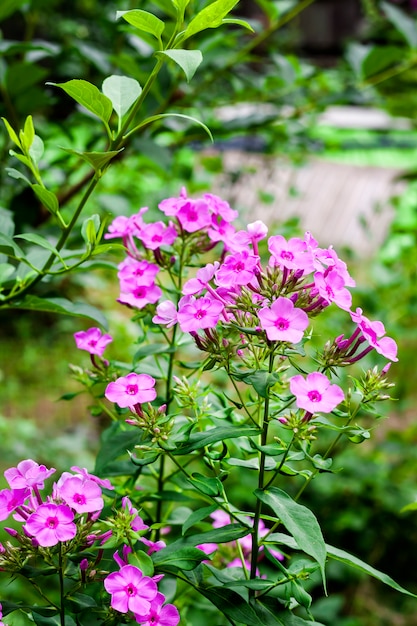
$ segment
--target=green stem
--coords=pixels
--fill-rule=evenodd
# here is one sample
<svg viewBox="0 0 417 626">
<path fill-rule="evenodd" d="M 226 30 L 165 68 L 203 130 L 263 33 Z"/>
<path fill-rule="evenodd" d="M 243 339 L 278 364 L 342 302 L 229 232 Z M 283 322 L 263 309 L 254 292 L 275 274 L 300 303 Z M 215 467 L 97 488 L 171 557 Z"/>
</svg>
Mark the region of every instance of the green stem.
<svg viewBox="0 0 417 626">
<path fill-rule="evenodd" d="M 61 626 L 65 626 L 65 603 L 64 580 L 64 567 L 62 551 L 62 545 L 60 542 L 59 547 L 59 570 L 58 572 L 59 576 L 60 598 L 60 622 Z"/>
<path fill-rule="evenodd" d="M 256 578 L 256 573 L 259 550 L 259 526 L 262 510 L 262 503 L 260 499 L 257 499 L 255 507 L 252 537 L 252 544 L 251 563 L 250 578 L 252 579 Z M 265 399 L 263 417 L 261 440 L 261 446 L 265 446 L 267 442 L 269 421 L 269 403 L 270 405 L 269 395 L 267 394 Z M 258 489 L 263 490 L 265 489 L 265 472 L 266 454 L 262 450 L 260 453 L 260 463 L 258 479 Z M 269 360 L 268 372 L 272 374 L 274 362 L 274 352 L 270 351 Z M 254 590 L 249 590 L 249 594 L 254 598 Z"/>
</svg>

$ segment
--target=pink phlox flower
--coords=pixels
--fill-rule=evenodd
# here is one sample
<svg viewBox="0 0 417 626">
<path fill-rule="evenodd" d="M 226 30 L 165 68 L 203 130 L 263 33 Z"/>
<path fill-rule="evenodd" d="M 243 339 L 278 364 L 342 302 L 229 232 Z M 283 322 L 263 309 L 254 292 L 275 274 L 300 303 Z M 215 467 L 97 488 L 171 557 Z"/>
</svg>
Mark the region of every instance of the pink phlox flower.
<svg viewBox="0 0 417 626">
<path fill-rule="evenodd" d="M 232 255 L 228 255 L 225 260 L 216 273 L 215 281 L 218 286 L 230 288 L 236 286 L 248 285 L 255 277 L 255 272 L 258 266 L 259 261 L 259 257 L 250 253 L 247 249 Z"/>
<path fill-rule="evenodd" d="M 214 529 L 220 528 L 227 525 L 231 523 L 231 519 L 229 515 L 224 511 L 220 509 L 219 509 L 210 514 L 210 517 L 214 520 L 212 525 Z"/>
<path fill-rule="evenodd" d="M 4 476 L 12 489 L 22 489 L 26 487 L 31 488 L 35 486 L 42 490 L 44 486 L 44 481 L 56 471 L 55 468 L 47 469 L 45 465 L 41 465 L 30 459 L 19 462 L 16 468 L 10 468 L 4 471 Z"/>
<path fill-rule="evenodd" d="M 77 531 L 77 527 L 73 521 L 74 517 L 73 511 L 65 504 L 46 503 L 39 506 L 34 513 L 31 514 L 24 525 L 25 532 L 29 535 L 35 537 L 40 546 L 45 547 L 53 546 L 62 541 L 68 541 L 74 538 Z"/>
<path fill-rule="evenodd" d="M 125 304 L 133 308 L 141 309 L 145 307 L 149 304 L 154 304 L 162 297 L 162 291 L 160 287 L 154 284 L 150 285 L 137 285 L 130 290 L 122 291 L 117 301 L 122 304 Z"/>
<path fill-rule="evenodd" d="M 318 248 L 313 251 L 314 266 L 317 271 L 326 273 L 330 270 L 335 270 L 343 279 L 345 286 L 355 287 L 356 283 L 354 279 L 349 274 L 346 263 L 339 258 L 335 250 L 331 247 L 325 249 Z"/>
<path fill-rule="evenodd" d="M 95 482 L 100 486 L 104 488 L 109 490 L 113 490 L 114 488 L 109 479 L 102 479 L 93 474 L 89 473 L 86 468 L 81 468 L 78 466 L 71 466 L 71 470 L 79 475 L 84 479 L 89 479 Z"/>
<path fill-rule="evenodd" d="M 124 238 L 131 234 L 133 230 L 133 226 L 132 222 L 130 218 L 125 216 L 117 216 L 108 227 L 108 232 L 104 236 L 105 239 L 118 238 Z"/>
<path fill-rule="evenodd" d="M 222 199 L 218 196 L 210 193 L 204 193 L 203 198 L 206 202 L 212 215 L 216 217 L 218 216 L 226 222 L 230 223 L 238 217 L 238 211 L 231 208 L 228 202 Z"/>
<path fill-rule="evenodd" d="M 156 277 L 160 270 L 160 269 L 157 265 L 145 260 L 138 261 L 128 256 L 118 267 L 118 279 L 119 277 L 121 291 L 128 292 L 135 288 L 138 285 L 153 285 Z"/>
<path fill-rule="evenodd" d="M 30 495 L 30 490 L 26 487 L 21 488 L 4 489 L 0 491 L 0 521 L 7 519 L 12 512 L 22 505 L 23 505 Z M 22 520 L 22 518 L 19 514 L 19 520 Z"/>
<path fill-rule="evenodd" d="M 201 199 L 188 199 L 179 209 L 176 214 L 176 217 L 184 230 L 187 232 L 192 233 L 203 229 L 207 229 L 211 224 L 211 215 L 206 201 Z"/>
<path fill-rule="evenodd" d="M 132 565 L 124 565 L 119 571 L 109 574 L 104 581 L 104 586 L 106 590 L 111 596 L 111 607 L 116 610 L 122 613 L 126 613 L 129 611 L 142 615 L 147 615 L 151 610 L 151 604 L 157 594 L 157 585 L 150 577 L 144 576 L 140 569 Z"/>
<path fill-rule="evenodd" d="M 397 354 L 397 345 L 394 339 L 385 336 L 385 328 L 382 322 L 378 321 L 371 321 L 362 314 L 362 309 L 358 308 L 357 307 L 356 312 L 351 312 L 351 317 L 354 322 L 358 324 L 358 327 L 369 344 L 371 346 L 379 353 L 390 360 L 395 362 L 398 361 Z"/>
<path fill-rule="evenodd" d="M 150 611 L 145 615 L 134 614 L 136 621 L 144 626 L 177 626 L 180 620 L 180 616 L 177 608 L 172 604 L 164 604 L 165 600 L 165 597 L 162 593 L 158 592 L 155 598 L 152 602 Z"/>
<path fill-rule="evenodd" d="M 218 300 L 208 296 L 197 299 L 190 295 L 190 301 L 185 304 L 179 304 L 177 319 L 181 329 L 184 332 L 191 332 L 215 327 L 219 320 L 225 306 Z"/>
<path fill-rule="evenodd" d="M 65 480 L 59 489 L 59 496 L 66 504 L 80 514 L 101 511 L 104 505 L 100 486 L 95 481 L 88 479 L 84 479 L 77 476 L 72 476 Z"/>
<path fill-rule="evenodd" d="M 209 543 L 200 544 L 196 546 L 198 549 L 202 550 L 205 554 L 210 555 L 215 552 L 218 548 L 218 544 L 207 542 Z"/>
<path fill-rule="evenodd" d="M 308 316 L 302 309 L 295 307 L 292 301 L 288 298 L 281 296 L 272 303 L 270 307 L 265 307 L 259 310 L 258 315 L 262 329 L 265 330 L 268 339 L 272 341 L 283 341 L 293 343 L 297 343 L 302 339 L 304 332 L 308 326 L 309 322 Z"/>
<path fill-rule="evenodd" d="M 115 381 L 108 384 L 105 391 L 105 397 L 110 401 L 116 403 L 120 408 L 134 407 L 134 405 L 153 401 L 156 397 L 157 393 L 154 387 L 156 382 L 154 378 L 147 374 L 137 374 L 133 372 L 124 377 L 120 377 Z"/>
<path fill-rule="evenodd" d="M 343 276 L 339 273 L 337 269 L 330 269 L 323 273 L 321 272 L 315 272 L 314 277 L 314 283 L 321 297 L 329 304 L 333 302 L 340 308 L 344 310 L 349 310 L 352 303 L 352 298 L 351 294 L 345 286 L 345 282 Z"/>
<path fill-rule="evenodd" d="M 146 537 L 141 537 L 140 540 L 142 543 L 148 547 L 147 554 L 150 555 L 161 550 L 166 547 L 166 543 L 162 540 L 159 540 L 155 542 L 145 538 Z"/>
<path fill-rule="evenodd" d="M 85 350 L 92 355 L 102 356 L 106 347 L 113 339 L 111 335 L 102 333 L 100 329 L 96 327 L 92 327 L 86 331 L 79 331 L 73 334 L 78 349 Z"/>
<path fill-rule="evenodd" d="M 139 234 L 139 238 L 146 249 L 155 250 L 163 246 L 170 246 L 174 242 L 178 235 L 174 226 L 171 222 L 168 226 L 161 221 L 145 225 L 141 230 Z"/>
<path fill-rule="evenodd" d="M 208 284 L 213 278 L 220 264 L 217 260 L 214 264 L 210 263 L 203 267 L 198 270 L 195 278 L 190 279 L 184 283 L 182 293 L 185 295 L 195 295 L 201 292 L 206 289 Z"/>
<path fill-rule="evenodd" d="M 141 517 L 138 514 L 137 509 L 133 507 L 131 502 L 129 498 L 126 496 L 122 498 L 122 506 L 132 518 L 130 524 L 133 531 L 137 532 L 146 530 L 150 527 L 145 524 Z"/>
<path fill-rule="evenodd" d="M 180 197 L 172 197 L 162 200 L 158 206 L 161 211 L 167 216 L 175 216 L 180 208 L 181 208 L 188 199 L 187 194 L 185 187 L 181 187 Z"/>
<path fill-rule="evenodd" d="M 305 241 L 299 238 L 291 238 L 287 241 L 282 235 L 276 235 L 270 237 L 268 241 L 268 249 L 271 254 L 270 265 L 278 265 L 289 270 L 301 270 L 305 275 L 313 270 L 313 259 Z"/>
<path fill-rule="evenodd" d="M 289 380 L 291 393 L 295 396 L 297 407 L 305 410 L 312 414 L 319 412 L 330 413 L 339 404 L 344 400 L 344 394 L 342 390 L 338 385 L 332 384 L 328 378 L 323 374 L 318 372 L 308 374 L 306 378 L 301 375 L 295 375 Z"/>
<path fill-rule="evenodd" d="M 224 243 L 226 249 L 230 250 L 232 248 L 232 244 L 236 231 L 234 227 L 229 223 L 222 219 L 218 221 L 216 217 L 212 217 L 211 227 L 207 229 L 207 234 L 210 240 L 215 243 L 220 242 L 220 241 Z"/>
<path fill-rule="evenodd" d="M 170 301 L 164 301 L 157 305 L 156 310 L 156 315 L 152 319 L 153 323 L 159 324 L 163 324 L 170 328 L 177 323 L 177 310 L 174 303 Z"/>
</svg>

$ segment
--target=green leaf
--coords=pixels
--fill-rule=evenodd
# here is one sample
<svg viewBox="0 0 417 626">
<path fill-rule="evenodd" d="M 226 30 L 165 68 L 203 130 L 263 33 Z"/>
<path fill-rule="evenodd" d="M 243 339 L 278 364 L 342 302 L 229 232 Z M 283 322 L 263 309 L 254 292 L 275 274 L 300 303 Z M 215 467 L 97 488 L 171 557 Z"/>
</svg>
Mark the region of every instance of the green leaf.
<svg viewBox="0 0 417 626">
<path fill-rule="evenodd" d="M 24 258 L 24 253 L 22 249 L 18 246 L 12 238 L 0 232 L 0 253 L 4 253 L 8 255 L 12 254 L 19 259 Z"/>
<path fill-rule="evenodd" d="M 154 565 L 152 559 L 148 554 L 143 551 L 137 550 L 131 557 L 129 561 L 132 565 L 136 565 L 142 572 L 146 576 L 152 577 L 154 573 Z"/>
<path fill-rule="evenodd" d="M 232 10 L 239 0 L 217 0 L 210 4 L 197 14 L 189 23 L 185 31 L 181 36 L 181 40 L 186 39 L 205 29 L 212 28 L 216 28 L 222 24 L 224 19 L 228 13 Z"/>
<path fill-rule="evenodd" d="M 253 33 L 255 33 L 255 31 L 251 25 L 245 20 L 237 18 L 226 18 L 222 20 L 222 25 L 225 25 L 232 24 L 240 26 Z"/>
<path fill-rule="evenodd" d="M 184 535 L 188 529 L 192 527 L 195 524 L 201 521 L 207 517 L 216 510 L 218 509 L 218 505 L 212 505 L 210 506 L 201 508 L 193 512 L 184 523 L 182 529 L 182 534 Z"/>
<path fill-rule="evenodd" d="M 191 481 L 195 488 L 202 493 L 211 496 L 216 496 L 220 495 L 222 490 L 221 483 L 219 479 L 214 477 L 207 477 L 195 471 L 191 476 Z"/>
<path fill-rule="evenodd" d="M 4 19 L 10 15 L 22 6 L 28 0 L 2 0 L 0 7 L 0 21 L 4 20 Z"/>
<path fill-rule="evenodd" d="M 41 138 L 36 134 L 33 139 L 32 143 L 29 149 L 29 154 L 32 160 L 36 164 L 38 164 L 44 152 L 44 144 Z"/>
<path fill-rule="evenodd" d="M 5 170 L 10 177 L 15 179 L 18 180 L 23 180 L 28 186 L 32 185 L 31 181 L 21 172 L 20 171 L 15 169 L 16 168 L 5 168 Z"/>
<path fill-rule="evenodd" d="M 179 65 L 186 75 L 187 82 L 189 82 L 194 75 L 198 67 L 201 63 L 203 59 L 203 56 L 200 50 L 174 49 L 168 49 L 157 53 L 157 56 L 166 56 L 174 61 L 178 65 Z"/>
<path fill-rule="evenodd" d="M 22 233 L 24 234 L 15 235 L 15 238 L 19 238 L 34 244 L 43 248 L 47 250 L 59 258 L 62 263 L 66 267 L 64 262 L 60 255 L 59 251 L 45 238 L 35 233 Z"/>
<path fill-rule="evenodd" d="M 254 491 L 257 498 L 272 509 L 277 517 L 294 538 L 299 548 L 317 561 L 320 567 L 324 584 L 325 584 L 325 574 L 326 548 L 321 530 L 316 518 L 312 512 L 304 506 L 297 503 L 286 493 L 278 488 L 273 487 L 264 491 L 258 490 Z"/>
<path fill-rule="evenodd" d="M 116 15 L 116 19 L 122 18 L 137 29 L 152 35 L 160 41 L 162 33 L 163 33 L 165 26 L 164 22 L 154 15 L 146 11 L 137 9 L 126 11 L 117 11 Z"/>
<path fill-rule="evenodd" d="M 136 430 L 119 423 L 115 422 L 111 427 L 104 432 L 101 446 L 96 459 L 95 471 L 99 476 L 102 475 L 108 465 L 134 447 L 138 442 L 140 436 Z"/>
<path fill-rule="evenodd" d="M 381 7 L 389 20 L 402 35 L 411 48 L 417 48 L 417 28 L 415 20 L 408 16 L 399 8 L 387 2 L 381 2 Z"/>
<path fill-rule="evenodd" d="M 16 158 L 25 165 L 28 169 L 32 169 L 32 164 L 30 159 L 24 155 L 17 152 L 11 149 L 9 152 L 10 155 L 15 157 Z"/>
<path fill-rule="evenodd" d="M 203 551 L 193 547 L 185 547 L 175 550 L 174 552 L 163 549 L 153 554 L 152 555 L 152 559 L 155 565 L 161 567 L 174 567 L 175 569 L 186 570 L 192 570 L 202 561 L 207 559 L 207 555 Z"/>
<path fill-rule="evenodd" d="M 98 117 L 107 124 L 111 115 L 113 106 L 111 100 L 101 93 L 97 87 L 87 81 L 79 79 L 73 79 L 64 83 L 47 83 L 48 85 L 52 85 L 62 89 L 79 104 L 84 107 Z"/>
<path fill-rule="evenodd" d="M 83 239 L 87 245 L 89 244 L 93 246 L 97 243 L 97 234 L 100 228 L 100 217 L 97 213 L 84 220 L 82 225 L 81 232 Z"/>
<path fill-rule="evenodd" d="M 326 544 L 327 553 L 328 557 L 332 558 L 355 568 L 369 575 L 403 594 L 416 598 L 417 595 L 408 591 L 398 584 L 391 578 L 387 575 L 377 570 L 356 557 L 342 550 Z"/>
<path fill-rule="evenodd" d="M 35 138 L 35 133 L 32 116 L 28 115 L 25 121 L 23 130 L 20 131 L 19 135 L 22 147 L 25 152 L 28 152 L 33 142 L 34 136 Z"/>
<path fill-rule="evenodd" d="M 219 587 L 210 587 L 206 589 L 200 587 L 199 591 L 223 613 L 234 622 L 248 626 L 266 626 L 264 621 L 258 617 L 253 607 L 239 594 L 232 590 Z M 276 625 L 282 625 L 282 622 L 277 620 Z"/>
<path fill-rule="evenodd" d="M 53 616 L 48 617 L 43 615 L 38 612 L 33 610 L 32 615 L 34 621 L 37 626 L 62 626 L 62 622 L 58 613 Z M 76 622 L 74 620 L 70 615 L 66 614 L 65 617 L 65 626 L 76 626 Z"/>
<path fill-rule="evenodd" d="M 160 354 L 166 354 L 174 352 L 176 348 L 170 348 L 165 344 L 160 344 L 155 343 L 142 346 L 135 352 L 132 363 L 134 367 L 144 358 L 151 355 Z"/>
<path fill-rule="evenodd" d="M 15 268 L 13 265 L 6 263 L 0 263 L 0 284 L 7 282 L 7 280 L 11 277 L 15 270 Z"/>
<path fill-rule="evenodd" d="M 142 92 L 142 89 L 139 83 L 135 80 L 128 77 L 116 75 L 112 75 L 104 80 L 102 87 L 102 90 L 105 96 L 111 100 L 113 107 L 119 118 L 122 118 L 127 112 Z"/>
<path fill-rule="evenodd" d="M 225 426 L 223 427 L 217 427 L 201 433 L 200 432 L 192 434 L 187 442 L 179 446 L 179 447 L 171 453 L 175 455 L 182 454 L 187 454 L 216 442 L 234 438 L 259 435 L 262 432 L 257 428 L 245 426 Z"/>
<path fill-rule="evenodd" d="M 83 159 L 93 167 L 96 172 L 101 170 L 125 148 L 116 151 L 100 152 L 84 152 L 62 147 L 65 152 L 76 155 Z"/>
<path fill-rule="evenodd" d="M 191 121 L 196 124 L 200 125 L 206 132 L 210 138 L 212 142 L 214 141 L 212 134 L 209 128 L 202 122 L 196 118 L 187 115 L 175 113 L 168 113 L 166 114 L 161 114 L 155 115 L 145 119 L 145 120 L 131 131 L 127 134 L 131 134 L 140 128 L 144 127 L 156 121 L 166 118 L 172 117 L 176 117 Z"/>
<path fill-rule="evenodd" d="M 16 144 L 21 150 L 23 148 L 22 147 L 19 139 L 16 133 L 12 127 L 9 123 L 6 118 L 3 117 L 1 118 L 6 127 L 6 129 L 12 142 Z M 1 8 L 0 11 L 1 13 Z"/>
<path fill-rule="evenodd" d="M 27 295 L 23 299 L 13 302 L 6 306 L 9 308 L 36 311 L 41 311 L 60 314 L 64 314 L 76 317 L 85 317 L 94 321 L 106 328 L 107 328 L 107 320 L 101 311 L 90 305 L 83 303 L 75 303 L 63 298 L 43 298 L 31 295 Z M 0 243 L 1 241 L 1 233 L 0 235 Z"/>
<path fill-rule="evenodd" d="M 56 214 L 59 209 L 59 205 L 58 200 L 55 194 L 38 184 L 32 184 L 31 186 L 36 195 L 40 201 L 52 214 Z"/>
<path fill-rule="evenodd" d="M 238 375 L 234 373 L 234 377 L 244 382 L 253 386 L 258 395 L 264 398 L 268 397 L 269 393 L 269 389 L 277 382 L 280 380 L 279 374 L 273 373 L 269 373 L 263 370 L 259 370 L 249 374 Z"/>
</svg>

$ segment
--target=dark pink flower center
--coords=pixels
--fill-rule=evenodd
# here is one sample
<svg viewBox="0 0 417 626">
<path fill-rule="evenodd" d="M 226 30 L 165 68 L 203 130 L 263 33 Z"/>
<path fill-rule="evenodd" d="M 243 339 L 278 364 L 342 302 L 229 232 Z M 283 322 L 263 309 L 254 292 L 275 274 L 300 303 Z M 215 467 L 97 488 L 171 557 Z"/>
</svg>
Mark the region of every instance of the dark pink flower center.
<svg viewBox="0 0 417 626">
<path fill-rule="evenodd" d="M 128 596 L 132 597 L 136 595 L 137 593 L 137 588 L 131 583 L 129 583 L 125 588 L 125 590 Z"/>
<path fill-rule="evenodd" d="M 86 499 L 84 495 L 82 494 L 77 494 L 74 494 L 73 499 L 74 503 L 83 505 L 86 503 Z"/>
<path fill-rule="evenodd" d="M 294 255 L 289 251 L 282 251 L 281 254 L 281 258 L 287 260 L 291 261 L 294 259 Z"/>
<path fill-rule="evenodd" d="M 136 395 L 138 391 L 138 386 L 136 385 L 131 384 L 126 386 L 126 393 L 129 395 Z"/>
<path fill-rule="evenodd" d="M 199 319 L 200 320 L 204 318 L 207 314 L 207 311 L 203 309 L 199 309 L 194 315 L 195 319 Z"/>
<path fill-rule="evenodd" d="M 97 341 L 93 339 L 92 339 L 88 341 L 88 345 L 92 347 L 95 347 L 97 343 Z"/>
<path fill-rule="evenodd" d="M 191 222 L 195 222 L 198 220 L 198 216 L 196 211 L 191 209 L 190 208 L 187 212 L 187 220 Z"/>
<path fill-rule="evenodd" d="M 274 324 L 277 329 L 283 331 L 288 329 L 289 327 L 289 322 L 287 319 L 283 318 L 277 318 L 277 319 Z"/>
<path fill-rule="evenodd" d="M 55 529 L 58 525 L 58 519 L 55 517 L 48 517 L 46 521 L 46 525 L 48 528 Z"/>
<path fill-rule="evenodd" d="M 322 399 L 322 395 L 316 390 L 310 390 L 307 395 L 310 401 L 313 402 L 320 402 Z"/>
<path fill-rule="evenodd" d="M 155 234 L 154 236 L 153 234 L 152 241 L 157 242 L 161 242 L 162 240 L 162 236 L 161 236 L 157 234 Z"/>
<path fill-rule="evenodd" d="M 243 262 L 238 262 L 235 264 L 234 271 L 239 272 L 244 270 L 245 268 L 245 266 Z"/>
</svg>

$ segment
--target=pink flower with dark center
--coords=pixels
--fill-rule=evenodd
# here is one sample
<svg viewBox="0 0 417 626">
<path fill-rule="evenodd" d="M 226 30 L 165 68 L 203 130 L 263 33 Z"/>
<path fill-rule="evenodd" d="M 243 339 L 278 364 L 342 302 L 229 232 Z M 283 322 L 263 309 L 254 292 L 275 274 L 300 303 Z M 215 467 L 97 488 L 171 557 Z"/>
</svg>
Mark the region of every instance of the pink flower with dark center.
<svg viewBox="0 0 417 626">
<path fill-rule="evenodd" d="M 215 281 L 218 286 L 231 288 L 229 287 L 247 285 L 254 279 L 259 260 L 258 256 L 251 254 L 248 250 L 244 250 L 241 252 L 227 256 L 224 262 L 217 271 Z"/>
<path fill-rule="evenodd" d="M 128 305 L 134 308 L 141 309 L 145 307 L 149 304 L 153 304 L 157 302 L 162 295 L 162 291 L 159 286 L 154 284 L 150 285 L 137 285 L 128 292 L 121 292 L 117 302 Z"/>
<path fill-rule="evenodd" d="M 305 378 L 301 375 L 293 376 L 290 380 L 290 388 L 291 392 L 296 398 L 296 403 L 297 407 L 305 410 L 312 414 L 319 412 L 330 413 L 340 403 L 344 400 L 344 394 L 342 390 L 338 385 L 332 384 L 328 378 L 323 374 L 318 372 L 311 373 Z"/>
<path fill-rule="evenodd" d="M 164 605 L 165 598 L 162 593 L 158 592 L 152 602 L 150 612 L 144 615 L 135 614 L 135 620 L 143 626 L 177 626 L 180 620 L 180 616 L 177 608 L 172 604 L 168 604 Z"/>
<path fill-rule="evenodd" d="M 182 291 L 184 295 L 193 295 L 197 294 L 206 289 L 208 284 L 213 278 L 217 270 L 220 265 L 220 263 L 216 261 L 214 264 L 210 263 L 203 267 L 198 270 L 195 278 L 192 278 L 185 282 L 183 286 L 183 291 Z"/>
<path fill-rule="evenodd" d="M 156 264 L 151 263 L 146 260 L 137 261 L 129 257 L 118 266 L 118 279 L 119 277 L 121 291 L 129 293 L 131 291 L 138 285 L 143 285 L 150 286 L 154 284 L 156 276 L 159 273 L 160 269 Z"/>
<path fill-rule="evenodd" d="M 234 227 L 229 223 L 222 219 L 218 222 L 216 218 L 212 218 L 211 227 L 208 229 L 207 234 L 209 238 L 212 242 L 224 242 L 226 249 L 231 249 L 232 245 L 232 242 L 236 232 Z"/>
<path fill-rule="evenodd" d="M 152 607 L 151 603 L 155 599 L 158 592 L 156 582 L 151 578 L 146 576 L 136 567 L 132 565 L 124 565 L 119 571 L 109 574 L 104 581 L 104 586 L 106 590 L 111 596 L 111 604 L 112 608 L 122 613 L 132 612 L 141 615 L 148 615 Z"/>
<path fill-rule="evenodd" d="M 133 531 L 137 532 L 146 530 L 150 527 L 145 524 L 141 517 L 138 514 L 137 509 L 133 507 L 129 498 L 126 496 L 122 498 L 122 506 L 132 518 L 130 521 L 130 525 Z"/>
<path fill-rule="evenodd" d="M 133 225 L 131 219 L 125 216 L 117 216 L 109 226 L 108 229 L 109 232 L 104 235 L 104 239 L 118 238 L 122 238 L 126 237 L 132 233 L 133 229 Z"/>
<path fill-rule="evenodd" d="M 162 200 L 158 206 L 161 211 L 167 216 L 175 216 L 179 210 L 188 200 L 186 191 L 185 187 L 182 187 L 179 197 L 173 197 Z"/>
<path fill-rule="evenodd" d="M 79 331 L 74 334 L 76 345 L 78 349 L 85 350 L 92 355 L 102 356 L 106 347 L 114 339 L 108 334 L 103 334 L 99 328 L 94 327 L 84 331 Z"/>
<path fill-rule="evenodd" d="M 191 296 L 189 302 L 179 306 L 177 317 L 180 327 L 183 332 L 191 332 L 215 327 L 219 320 L 225 306 L 220 301 L 207 297 L 196 299 Z"/>
<path fill-rule="evenodd" d="M 276 235 L 270 237 L 268 241 L 268 248 L 271 254 L 270 265 L 279 265 L 290 270 L 301 270 L 305 273 L 309 273 L 313 268 L 313 260 L 311 254 L 308 249 L 306 242 L 298 238 L 292 238 L 287 241 L 282 235 Z"/>
<path fill-rule="evenodd" d="M 66 479 L 59 489 L 59 496 L 64 502 L 78 513 L 94 512 L 102 510 L 104 503 L 100 486 L 92 480 L 88 479 L 82 479 L 76 476 L 74 476 Z"/>
<path fill-rule="evenodd" d="M 320 272 L 316 272 L 314 275 L 314 282 L 320 296 L 329 304 L 333 302 L 340 308 L 344 310 L 349 310 L 352 303 L 352 297 L 350 292 L 346 289 L 344 279 L 340 273 L 335 269 L 330 269 L 324 273 Z"/>
<path fill-rule="evenodd" d="M 105 397 L 110 401 L 116 403 L 120 408 L 133 407 L 135 405 L 153 401 L 157 394 L 154 388 L 156 382 L 154 378 L 147 374 L 141 374 L 131 373 L 126 376 L 118 378 L 117 380 L 108 384 L 105 393 Z"/>
<path fill-rule="evenodd" d="M 182 227 L 185 231 L 190 233 L 207 228 L 211 225 L 211 215 L 207 203 L 203 200 L 194 200 L 190 199 L 185 203 L 183 204 L 176 214 L 176 216 Z"/>
<path fill-rule="evenodd" d="M 351 317 L 354 322 L 358 324 L 358 328 L 361 330 L 364 337 L 369 344 L 373 348 L 382 355 L 392 361 L 398 361 L 397 354 L 397 345 L 394 339 L 385 336 L 385 328 L 382 322 L 378 321 L 371 322 L 369 319 L 362 314 L 362 309 L 357 308 L 355 313 L 351 312 Z"/>
<path fill-rule="evenodd" d="M 41 465 L 30 459 L 19 462 L 16 468 L 10 468 L 4 471 L 4 476 L 12 489 L 23 489 L 26 487 L 32 488 L 35 486 L 42 490 L 44 486 L 44 481 L 56 471 L 54 468 L 48 469 L 43 465 Z"/>
<path fill-rule="evenodd" d="M 109 490 L 113 490 L 114 488 L 109 479 L 102 479 L 88 472 L 87 468 L 81 468 L 77 466 L 71 466 L 70 469 L 80 475 L 81 478 L 86 479 L 92 480 L 100 486 Z"/>
<path fill-rule="evenodd" d="M 259 310 L 258 314 L 261 327 L 266 333 L 268 339 L 272 341 L 281 341 L 297 343 L 302 339 L 304 332 L 308 326 L 309 322 L 308 316 L 302 309 L 295 307 L 292 301 L 288 298 L 280 297 L 273 302 L 269 308 L 265 307 Z"/>
<path fill-rule="evenodd" d="M 238 211 L 231 209 L 230 205 L 227 202 L 216 195 L 208 193 L 204 193 L 203 198 L 207 204 L 209 209 L 213 216 L 219 216 L 226 222 L 231 222 L 238 217 Z"/>
<path fill-rule="evenodd" d="M 171 224 L 167 226 L 163 222 L 159 221 L 154 223 L 148 224 L 143 227 L 140 232 L 139 237 L 146 249 L 155 250 L 163 246 L 168 246 L 172 244 L 178 236 L 175 227 Z"/>
<path fill-rule="evenodd" d="M 64 504 L 45 503 L 39 506 L 34 513 L 31 514 L 24 525 L 25 532 L 29 535 L 35 537 L 40 546 L 45 547 L 53 546 L 62 541 L 69 541 L 75 537 L 77 530 L 75 523 L 73 522 L 74 514 L 68 506 Z"/>
<path fill-rule="evenodd" d="M 153 323 L 159 324 L 163 324 L 170 328 L 177 323 L 177 310 L 173 302 L 169 301 L 162 301 L 156 308 L 156 315 L 152 319 Z"/>
<path fill-rule="evenodd" d="M 22 488 L 7 490 L 9 489 L 4 489 L 0 491 L 0 521 L 7 519 L 11 513 L 24 503 L 30 495 L 30 489 L 26 488 Z"/>
</svg>

